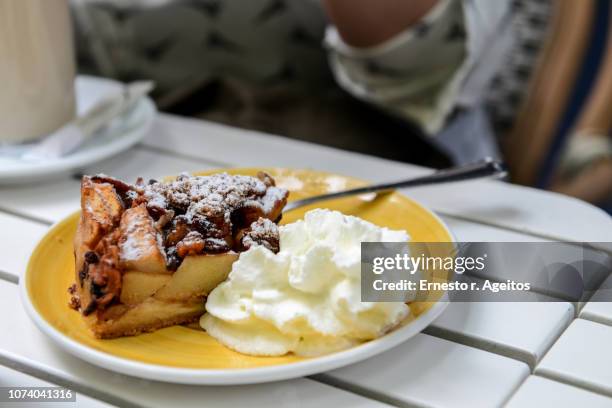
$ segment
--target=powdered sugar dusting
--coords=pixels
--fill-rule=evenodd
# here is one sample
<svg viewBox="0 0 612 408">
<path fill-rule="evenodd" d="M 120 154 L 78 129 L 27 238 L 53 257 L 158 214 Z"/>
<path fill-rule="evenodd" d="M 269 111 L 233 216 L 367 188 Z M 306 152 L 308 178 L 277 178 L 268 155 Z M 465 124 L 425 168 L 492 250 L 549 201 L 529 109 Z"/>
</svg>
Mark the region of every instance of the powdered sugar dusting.
<svg viewBox="0 0 612 408">
<path fill-rule="evenodd" d="M 279 248 L 279 233 L 278 226 L 273 222 L 268 219 L 260 218 L 251 224 L 249 229 L 245 234 L 242 240 L 242 245 L 247 249 L 254 245 L 262 245 L 276 253 Z"/>
<path fill-rule="evenodd" d="M 133 238 L 133 234 L 129 234 L 122 243 L 120 249 L 121 247 L 121 259 L 128 261 L 134 261 L 140 259 L 143 255 L 142 247 L 140 245 L 140 241 Z"/>
<path fill-rule="evenodd" d="M 144 195 L 148 203 L 148 207 L 157 207 L 165 209 L 171 207 L 182 208 L 189 223 L 197 216 L 203 216 L 228 222 L 232 211 L 240 207 L 258 207 L 265 212 L 270 212 L 279 201 L 284 199 L 287 194 L 286 190 L 267 185 L 262 180 L 252 177 L 222 173 L 209 176 L 193 176 L 181 175 L 174 181 L 167 183 L 154 183 L 145 187 Z"/>
</svg>

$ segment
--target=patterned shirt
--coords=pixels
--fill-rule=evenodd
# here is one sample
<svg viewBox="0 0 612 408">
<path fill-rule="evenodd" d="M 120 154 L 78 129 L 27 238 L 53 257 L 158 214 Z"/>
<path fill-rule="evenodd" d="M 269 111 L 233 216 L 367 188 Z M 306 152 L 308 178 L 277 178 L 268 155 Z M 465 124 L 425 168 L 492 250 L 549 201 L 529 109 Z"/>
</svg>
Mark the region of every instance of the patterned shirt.
<svg viewBox="0 0 612 408">
<path fill-rule="evenodd" d="M 333 80 L 353 96 L 398 117 L 418 124 L 427 134 L 435 135 L 445 126 L 455 111 L 486 104 L 492 122 L 500 133 L 509 126 L 524 95 L 526 84 L 545 34 L 550 11 L 550 0 L 442 0 L 417 24 L 384 43 L 367 49 L 351 47 L 343 42 L 334 27 L 328 25 L 320 4 L 315 0 L 145 0 L 126 2 L 115 0 L 72 0 L 75 11 L 79 60 L 82 70 L 126 80 L 145 77 L 154 79 L 158 86 L 158 101 L 169 106 L 188 96 L 206 82 L 220 78 L 239 78 L 241 82 L 265 86 L 284 84 L 308 92 L 333 87 Z M 240 84 L 235 92 L 245 94 Z"/>
</svg>

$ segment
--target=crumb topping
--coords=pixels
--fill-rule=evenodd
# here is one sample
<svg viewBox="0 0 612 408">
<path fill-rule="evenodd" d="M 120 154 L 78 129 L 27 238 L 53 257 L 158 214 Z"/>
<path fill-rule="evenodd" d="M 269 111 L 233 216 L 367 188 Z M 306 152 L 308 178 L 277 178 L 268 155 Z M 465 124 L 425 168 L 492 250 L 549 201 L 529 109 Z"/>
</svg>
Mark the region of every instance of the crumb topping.
<svg viewBox="0 0 612 408">
<path fill-rule="evenodd" d="M 136 261 L 153 246 L 160 249 L 162 262 L 168 270 L 177 270 L 185 257 L 191 255 L 213 254 L 231 251 L 242 251 L 258 243 L 277 253 L 279 237 L 275 222 L 280 220 L 282 209 L 286 203 L 288 192 L 275 186 L 274 179 L 263 171 L 255 177 L 228 174 L 224 173 L 207 176 L 192 176 L 182 174 L 172 181 L 166 182 L 137 180 L 135 184 L 129 184 L 102 174 L 91 177 L 84 176 L 82 184 L 82 209 L 93 221 L 85 225 L 89 250 L 77 262 L 80 266 L 78 277 L 80 287 L 88 287 L 92 297 L 81 307 L 85 314 L 118 300 L 121 286 L 121 265 L 127 262 Z M 142 209 L 144 219 L 136 217 L 121 217 L 138 208 Z M 115 203 L 111 219 L 107 214 L 110 203 Z M 107 216 L 104 225 L 99 221 L 98 216 Z M 123 225 L 118 229 L 119 219 Z"/>
<path fill-rule="evenodd" d="M 271 223 L 279 219 L 288 194 L 286 190 L 276 187 L 273 178 L 266 173 L 260 172 L 257 177 L 221 173 L 208 176 L 193 176 L 183 173 L 171 182 L 160 182 L 152 179 L 146 185 L 141 178 L 133 186 L 104 175 L 93 176 L 92 180 L 112 185 L 123 201 L 126 208 L 144 204 L 158 231 L 158 239 L 167 261 L 167 267 L 172 270 L 176 270 L 185 256 L 208 253 L 219 253 L 243 249 L 243 244 L 235 238 L 244 235 L 244 230 L 251 230 L 251 225 L 261 218 Z M 248 239 L 248 245 L 265 236 L 253 232 Z M 265 238 L 267 242 L 272 242 L 269 230 Z"/>
<path fill-rule="evenodd" d="M 275 253 L 279 251 L 279 233 L 278 226 L 268 219 L 263 218 L 259 218 L 256 222 L 252 223 L 249 229 L 245 231 L 241 241 L 242 246 L 245 250 L 255 245 L 262 245 Z"/>
<path fill-rule="evenodd" d="M 276 188 L 272 185 L 266 185 L 265 181 L 257 178 L 246 176 L 232 176 L 226 173 L 222 173 L 209 176 L 201 176 L 191 177 L 185 174 L 180 175 L 176 180 L 169 183 L 153 183 L 144 187 L 144 197 L 148 203 L 147 207 L 155 211 L 159 209 L 166 210 L 170 208 L 177 209 L 185 214 L 188 223 L 196 222 L 200 218 L 229 223 L 232 212 L 244 205 L 260 207 L 262 211 L 272 208 L 278 200 L 286 196 L 286 191 Z M 269 187 L 272 194 L 267 194 Z"/>
<path fill-rule="evenodd" d="M 261 217 L 277 221 L 286 202 L 287 191 L 276 187 L 272 178 L 263 172 L 254 177 L 222 173 L 209 176 L 190 176 L 183 173 L 173 181 L 165 183 L 153 181 L 143 186 L 139 197 L 132 198 L 132 202 L 144 202 L 150 215 L 159 225 L 170 269 L 175 269 L 185 256 L 206 253 L 222 253 L 232 249 L 241 250 L 241 245 L 236 240 L 237 235 Z"/>
</svg>

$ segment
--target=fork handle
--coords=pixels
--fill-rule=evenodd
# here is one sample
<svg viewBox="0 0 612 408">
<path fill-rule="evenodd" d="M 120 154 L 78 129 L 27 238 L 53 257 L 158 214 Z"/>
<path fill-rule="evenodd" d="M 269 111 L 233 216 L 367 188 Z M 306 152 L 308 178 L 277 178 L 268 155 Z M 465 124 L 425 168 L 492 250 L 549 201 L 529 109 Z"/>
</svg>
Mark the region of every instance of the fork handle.
<svg viewBox="0 0 612 408">
<path fill-rule="evenodd" d="M 283 212 L 290 211 L 316 202 L 349 196 L 377 192 L 389 192 L 399 188 L 411 187 L 461 181 L 489 177 L 500 179 L 506 177 L 507 173 L 505 165 L 500 161 L 491 158 L 487 158 L 481 161 L 463 166 L 453 167 L 437 171 L 426 176 L 393 182 L 371 185 L 343 191 L 320 195 L 306 198 L 290 202 L 285 206 Z"/>
</svg>

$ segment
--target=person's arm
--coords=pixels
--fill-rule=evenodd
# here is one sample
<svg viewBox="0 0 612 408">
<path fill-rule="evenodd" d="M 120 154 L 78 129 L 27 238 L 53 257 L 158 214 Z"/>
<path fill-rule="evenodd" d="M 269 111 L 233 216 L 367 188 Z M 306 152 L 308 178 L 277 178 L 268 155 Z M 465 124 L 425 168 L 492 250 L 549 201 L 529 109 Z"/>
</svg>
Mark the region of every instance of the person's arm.
<svg viewBox="0 0 612 408">
<path fill-rule="evenodd" d="M 324 0 L 323 4 L 331 21 L 336 27 L 343 40 L 349 45 L 356 47 L 370 47 L 382 43 L 418 22 L 439 0 Z"/>
</svg>

